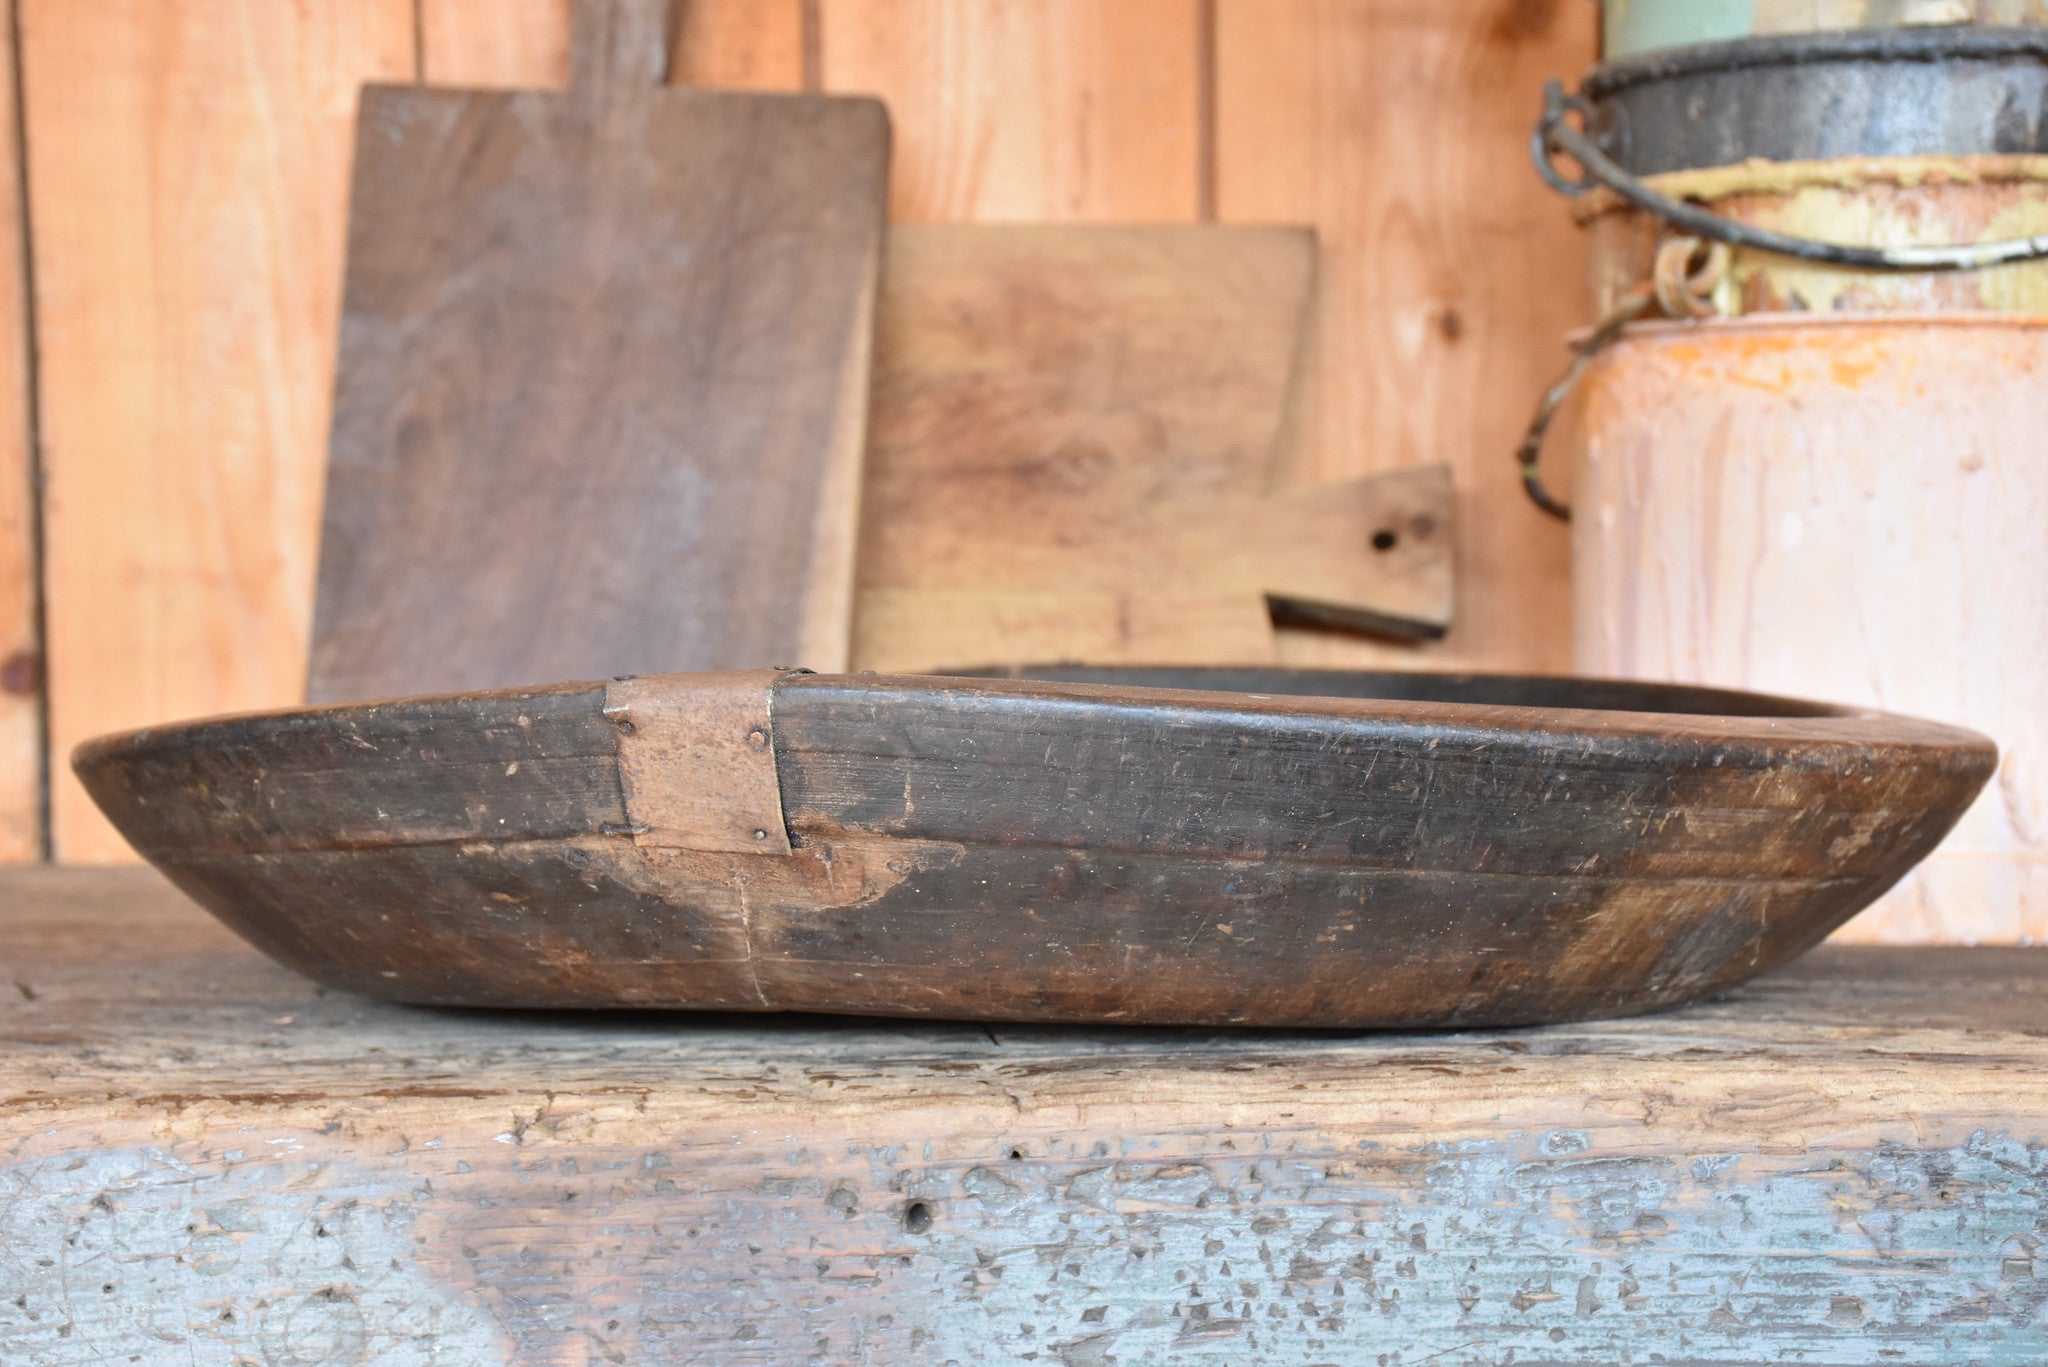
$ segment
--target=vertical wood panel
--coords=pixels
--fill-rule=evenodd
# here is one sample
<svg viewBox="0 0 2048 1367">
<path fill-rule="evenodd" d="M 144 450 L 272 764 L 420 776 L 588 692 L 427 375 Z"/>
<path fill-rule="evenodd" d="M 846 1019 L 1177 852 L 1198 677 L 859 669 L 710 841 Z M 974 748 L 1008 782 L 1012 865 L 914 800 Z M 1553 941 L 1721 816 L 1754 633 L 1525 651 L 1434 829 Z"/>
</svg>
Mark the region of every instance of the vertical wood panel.
<svg viewBox="0 0 2048 1367">
<path fill-rule="evenodd" d="M 878 94 L 889 103 L 896 131 L 891 211 L 899 220 L 1013 220 L 1186 221 L 1200 215 L 1201 6 L 1197 0 L 819 0 L 821 77 L 829 90 Z"/>
<path fill-rule="evenodd" d="M 448 85 L 550 87 L 565 84 L 568 70 L 571 0 L 420 0 L 421 69 L 427 83 Z M 758 89 L 799 89 L 804 77 L 804 21 L 802 0 L 681 0 L 670 80 L 679 84 Z"/>
<path fill-rule="evenodd" d="M 692 85 L 793 91 L 805 85 L 805 21 L 803 0 L 683 0 L 670 80 Z"/>
<path fill-rule="evenodd" d="M 569 0 L 419 0 L 420 72 L 425 83 L 443 85 L 495 87 L 546 87 L 563 85 L 567 80 L 570 39 Z"/>
<path fill-rule="evenodd" d="M 11 5 L 0 6 L 0 81 L 0 863 L 32 862 L 42 855 L 42 667 L 36 608 L 38 595 L 34 534 L 34 468 L 30 419 L 24 246 Z"/>
<path fill-rule="evenodd" d="M 413 75 L 413 6 L 402 0 L 23 0 L 21 18 L 45 482 L 46 589 L 52 747 L 59 759 L 83 736 L 165 719 L 293 702 L 301 695 L 341 272 L 350 127 L 358 82 Z M 59 763 L 52 787 L 54 837 L 60 858 L 85 861 L 124 857 L 126 849 Z"/>
<path fill-rule="evenodd" d="M 1582 320 L 1581 249 L 1563 203 L 1536 180 L 1525 150 L 1545 77 L 1575 77 L 1593 58 L 1597 9 L 1581 0 L 1216 0 L 1217 200 L 1224 221 L 1308 221 L 1319 228 L 1324 251 L 1315 408 L 1300 455 L 1316 477 L 1335 478 L 1441 459 L 1458 469 L 1458 621 L 1445 643 L 1425 650 L 1291 642 L 1295 659 L 1369 659 L 1418 667 L 1570 668 L 1568 533 L 1526 502 L 1514 475 L 1511 454 L 1537 397 L 1566 359 L 1559 339 Z"/>
</svg>

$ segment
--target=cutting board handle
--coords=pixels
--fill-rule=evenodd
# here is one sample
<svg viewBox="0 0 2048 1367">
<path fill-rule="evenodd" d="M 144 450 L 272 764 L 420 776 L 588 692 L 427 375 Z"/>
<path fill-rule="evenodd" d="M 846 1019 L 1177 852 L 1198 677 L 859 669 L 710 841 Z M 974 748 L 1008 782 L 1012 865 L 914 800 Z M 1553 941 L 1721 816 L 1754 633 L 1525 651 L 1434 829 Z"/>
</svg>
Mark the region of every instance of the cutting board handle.
<svg viewBox="0 0 2048 1367">
<path fill-rule="evenodd" d="M 679 0 L 575 0 L 572 12 L 571 89 L 595 95 L 613 90 L 630 91 L 666 84 Z"/>
</svg>

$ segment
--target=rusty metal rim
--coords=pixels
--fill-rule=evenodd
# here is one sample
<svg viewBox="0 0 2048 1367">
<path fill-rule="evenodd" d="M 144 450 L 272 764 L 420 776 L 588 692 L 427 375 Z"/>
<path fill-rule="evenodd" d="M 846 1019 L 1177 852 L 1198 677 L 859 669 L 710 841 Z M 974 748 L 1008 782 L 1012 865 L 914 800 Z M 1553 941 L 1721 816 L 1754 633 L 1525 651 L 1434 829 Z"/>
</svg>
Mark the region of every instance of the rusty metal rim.
<svg viewBox="0 0 2048 1367">
<path fill-rule="evenodd" d="M 1611 316 L 1596 326 L 1572 330 L 1565 338 L 1574 355 L 1570 366 L 1542 397 L 1515 456 L 1524 494 L 1544 513 L 1565 523 L 1573 520 L 1572 506 L 1552 493 L 1540 473 L 1547 433 L 1558 412 L 1585 377 L 1607 364 L 1614 350 L 1626 341 L 1669 342 L 1707 332 L 1719 337 L 1730 333 L 1857 328 L 1866 332 L 1886 328 L 1999 328 L 2028 331 L 2048 329 L 2048 315 L 1955 311 L 1844 313 L 1767 312 L 1730 317 L 1705 315 L 1638 321 L 1647 308 L 1648 296 L 1641 289 L 1629 295 Z M 1718 269 L 1726 271 L 1725 258 Z"/>
<path fill-rule="evenodd" d="M 1644 53 L 1591 67 L 1580 85 L 1586 98 L 1600 100 L 1635 86 L 1682 76 L 1769 67 L 1851 61 L 1933 62 L 1957 59 L 1991 60 L 2032 57 L 2048 64 L 2048 29 L 1953 25 L 1754 36 Z"/>
<path fill-rule="evenodd" d="M 1616 342 L 1634 339 L 1667 340 L 1703 332 L 1722 333 L 1757 331 L 1845 329 L 1876 330 L 1958 329 L 2035 331 L 2048 329 L 2048 314 L 1933 310 L 1848 313 L 1767 312 L 1689 320 L 1657 319 L 1627 324 Z M 1591 329 L 1576 329 L 1568 338 L 1589 336 Z"/>
<path fill-rule="evenodd" d="M 1672 198 L 1709 204 L 1734 196 L 1767 195 L 1790 196 L 1812 188 L 1854 191 L 1873 186 L 1929 190 L 2007 184 L 2048 184 L 2048 153 L 1885 156 L 1858 156 L 1796 161 L 1761 161 L 1658 173 L 1641 177 L 1643 183 Z M 1596 186 L 1570 203 L 1574 220 L 1582 225 L 1604 215 L 1637 208 L 1630 201 L 1603 186 Z"/>
</svg>

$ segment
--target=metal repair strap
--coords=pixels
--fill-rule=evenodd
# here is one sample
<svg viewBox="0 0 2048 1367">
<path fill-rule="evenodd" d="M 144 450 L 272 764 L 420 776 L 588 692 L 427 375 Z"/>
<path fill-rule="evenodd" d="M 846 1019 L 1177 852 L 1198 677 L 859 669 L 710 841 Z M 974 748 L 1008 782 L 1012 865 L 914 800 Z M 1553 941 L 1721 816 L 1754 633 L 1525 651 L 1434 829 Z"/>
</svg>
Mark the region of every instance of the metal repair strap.
<svg viewBox="0 0 2048 1367">
<path fill-rule="evenodd" d="M 772 705 L 776 685 L 803 670 L 763 670 L 618 677 L 606 685 L 603 711 L 618 733 L 618 766 L 627 825 L 613 834 L 630 834 L 638 846 L 746 855 L 791 855 L 793 848 L 781 797 Z"/>
</svg>

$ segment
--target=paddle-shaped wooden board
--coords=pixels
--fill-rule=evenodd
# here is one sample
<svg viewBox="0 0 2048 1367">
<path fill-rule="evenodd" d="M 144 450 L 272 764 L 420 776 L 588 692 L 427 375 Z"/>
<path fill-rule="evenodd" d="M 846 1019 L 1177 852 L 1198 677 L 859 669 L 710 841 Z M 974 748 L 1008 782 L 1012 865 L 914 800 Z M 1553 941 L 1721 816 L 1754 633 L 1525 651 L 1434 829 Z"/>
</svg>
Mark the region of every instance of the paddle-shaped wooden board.
<svg viewBox="0 0 2048 1367">
<path fill-rule="evenodd" d="M 1314 233 L 1290 227 L 945 226 L 893 227 L 879 322 L 862 536 L 855 657 L 860 667 L 889 671 L 1056 659 L 1102 662 L 1263 662 L 1276 654 L 1269 600 L 1294 619 L 1422 637 L 1441 634 L 1451 611 L 1451 490 L 1440 466 L 1340 484 L 1272 489 L 1292 431 L 1302 344 L 1316 277 Z"/>
<path fill-rule="evenodd" d="M 567 93 L 368 86 L 360 104 L 344 312 L 308 696 L 325 701 L 664 671 L 803 663 L 830 670 L 846 663 L 870 343 L 886 191 L 888 116 L 876 100 L 663 88 L 665 4 L 592 1 L 578 6 L 574 80 Z"/>
</svg>

